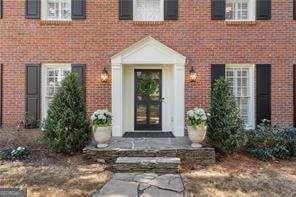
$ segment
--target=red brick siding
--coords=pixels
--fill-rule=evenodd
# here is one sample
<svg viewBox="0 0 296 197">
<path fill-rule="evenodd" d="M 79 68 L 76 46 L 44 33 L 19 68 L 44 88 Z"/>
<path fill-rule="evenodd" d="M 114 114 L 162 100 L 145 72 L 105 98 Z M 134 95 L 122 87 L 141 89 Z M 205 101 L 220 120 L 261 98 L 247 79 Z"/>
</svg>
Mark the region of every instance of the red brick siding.
<svg viewBox="0 0 296 197">
<path fill-rule="evenodd" d="M 42 63 L 86 63 L 86 97 L 88 114 L 101 107 L 111 107 L 111 82 L 104 84 L 100 82 L 100 73 L 105 66 L 111 74 L 110 56 L 124 49 L 145 36 L 150 35 L 187 57 L 186 74 L 189 74 L 190 67 L 194 66 L 200 78 L 200 84 L 191 84 L 186 76 L 186 111 L 194 106 L 209 107 L 211 78 L 210 73 L 211 63 L 239 63 L 272 64 L 272 122 L 283 124 L 293 124 L 293 87 L 292 68 L 296 61 L 296 23 L 293 19 L 292 0 L 272 0 L 272 20 L 258 21 L 254 24 L 248 25 L 230 25 L 222 21 L 211 21 L 211 0 L 179 0 L 180 9 L 179 20 L 175 21 L 167 21 L 154 25 L 140 25 L 130 21 L 119 21 L 118 16 L 118 0 L 87 0 L 87 20 L 74 20 L 70 24 L 58 25 L 43 24 L 41 20 L 25 20 L 24 0 L 5 0 L 4 5 L 4 15 L 0 22 L 0 62 L 4 64 L 3 71 L 3 96 L 3 124 L 12 124 L 22 120 L 25 109 L 25 63 L 35 62 Z"/>
</svg>

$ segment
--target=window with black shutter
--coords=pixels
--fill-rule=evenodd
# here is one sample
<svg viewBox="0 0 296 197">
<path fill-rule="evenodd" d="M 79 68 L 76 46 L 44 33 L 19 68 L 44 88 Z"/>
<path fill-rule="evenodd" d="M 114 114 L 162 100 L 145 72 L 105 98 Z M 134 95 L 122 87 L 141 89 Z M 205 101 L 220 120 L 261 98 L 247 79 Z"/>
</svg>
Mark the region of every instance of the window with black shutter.
<svg viewBox="0 0 296 197">
<path fill-rule="evenodd" d="M 267 20 L 271 19 L 271 0 L 212 0 L 211 7 L 212 5 L 212 20 L 216 20 L 237 21 L 252 21 L 256 19 L 259 20 Z"/>
<path fill-rule="evenodd" d="M 73 20 L 80 19 L 85 19 L 86 17 L 86 0 L 53 0 L 55 1 L 49 0 L 44 1 L 40 0 L 26 0 L 26 18 L 31 19 L 38 19 L 54 21 L 65 21 L 73 19 Z"/>
</svg>

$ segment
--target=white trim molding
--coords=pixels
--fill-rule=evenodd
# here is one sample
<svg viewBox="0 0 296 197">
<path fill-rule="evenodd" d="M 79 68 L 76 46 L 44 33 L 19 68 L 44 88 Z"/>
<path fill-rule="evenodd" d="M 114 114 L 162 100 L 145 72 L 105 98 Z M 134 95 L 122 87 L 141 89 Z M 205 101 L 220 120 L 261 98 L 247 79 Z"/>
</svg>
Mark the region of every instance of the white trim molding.
<svg viewBox="0 0 296 197">
<path fill-rule="evenodd" d="M 123 67 L 133 65 L 138 68 L 147 68 L 147 66 L 157 68 L 161 68 L 168 67 L 172 68 L 171 77 L 173 82 L 171 88 L 175 90 L 172 94 L 172 98 L 173 110 L 173 114 L 169 114 L 167 120 L 171 120 L 173 122 L 172 131 L 175 136 L 184 136 L 184 105 L 185 101 L 184 97 L 185 93 L 185 69 L 186 57 L 177 52 L 151 37 L 149 36 L 139 41 L 115 55 L 111 57 L 112 71 L 112 107 L 113 119 L 112 126 L 113 124 L 112 136 L 122 137 L 123 133 L 123 114 L 123 100 L 124 76 Z"/>
</svg>

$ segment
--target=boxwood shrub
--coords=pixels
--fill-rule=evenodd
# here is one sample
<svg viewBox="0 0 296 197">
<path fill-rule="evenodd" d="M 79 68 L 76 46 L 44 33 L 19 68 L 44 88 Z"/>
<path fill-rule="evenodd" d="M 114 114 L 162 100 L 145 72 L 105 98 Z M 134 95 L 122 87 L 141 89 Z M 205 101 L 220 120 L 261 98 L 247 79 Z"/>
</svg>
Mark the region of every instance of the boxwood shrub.
<svg viewBox="0 0 296 197">
<path fill-rule="evenodd" d="M 286 159 L 292 157 L 296 155 L 296 128 L 285 128 L 276 126 L 272 126 L 268 121 L 264 120 L 261 124 L 259 124 L 255 130 L 248 131 L 248 136 L 247 151 L 254 156 L 262 160 L 268 160 L 273 158 Z"/>
</svg>

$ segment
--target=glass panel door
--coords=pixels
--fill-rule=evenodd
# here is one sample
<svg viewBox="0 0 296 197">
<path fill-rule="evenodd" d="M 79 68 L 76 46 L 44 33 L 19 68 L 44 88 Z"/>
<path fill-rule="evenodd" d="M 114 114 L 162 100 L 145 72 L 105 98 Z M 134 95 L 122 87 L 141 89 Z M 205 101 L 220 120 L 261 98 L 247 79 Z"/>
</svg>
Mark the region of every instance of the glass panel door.
<svg viewBox="0 0 296 197">
<path fill-rule="evenodd" d="M 140 70 L 136 69 L 135 72 L 135 130 L 162 130 L 161 121 L 162 107 L 161 103 L 162 101 L 161 82 L 162 74 L 161 70 L 157 70 L 145 69 Z"/>
</svg>

